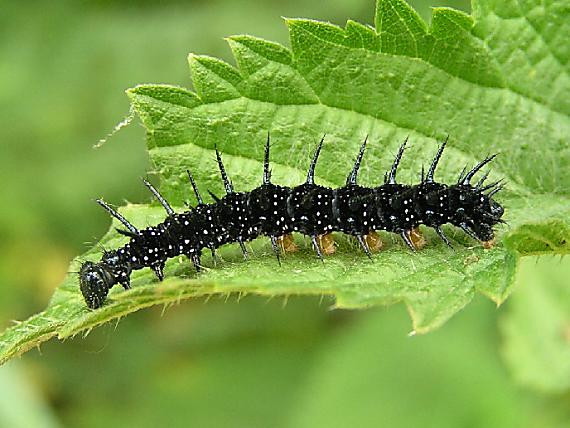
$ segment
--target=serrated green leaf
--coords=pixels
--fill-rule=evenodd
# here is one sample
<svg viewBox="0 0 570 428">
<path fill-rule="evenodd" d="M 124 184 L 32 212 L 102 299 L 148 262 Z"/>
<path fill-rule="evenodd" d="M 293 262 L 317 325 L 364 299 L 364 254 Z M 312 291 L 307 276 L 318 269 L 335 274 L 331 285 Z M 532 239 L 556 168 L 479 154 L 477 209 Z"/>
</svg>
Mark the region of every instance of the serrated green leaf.
<svg viewBox="0 0 570 428">
<path fill-rule="evenodd" d="M 570 10 L 561 2 L 542 3 L 527 1 L 522 5 L 485 0 L 475 3 L 473 17 L 448 9 L 434 9 L 430 27 L 402 0 L 377 0 L 376 29 L 349 21 L 345 28 L 307 19 L 287 19 L 292 49 L 249 36 L 229 37 L 237 68 L 212 57 L 189 55 L 190 68 L 196 93 L 169 85 L 141 85 L 126 91 L 148 134 L 148 147 L 154 170 L 161 178 L 161 192 L 181 210 L 190 193 L 184 170 L 191 168 L 201 188 L 221 192 L 212 150 L 215 143 L 223 153 L 226 168 L 238 190 L 249 190 L 260 183 L 264 140 L 271 131 L 274 182 L 291 185 L 301 183 L 314 143 L 326 132 L 326 142 L 317 171 L 320 184 L 341 186 L 362 140 L 368 135 L 370 145 L 361 171 L 363 184 L 377 184 L 389 166 L 397 146 L 409 135 L 412 146 L 406 153 L 399 179 L 416 183 L 421 164 L 435 153 L 437 140 L 450 135 L 450 143 L 437 175 L 439 180 L 452 183 L 463 165 L 472 164 L 489 152 L 502 152 L 493 166 L 491 179 L 506 178 L 508 186 L 498 199 L 505 205 L 508 228 L 499 229 L 497 247 L 486 251 L 449 228 L 456 245 L 450 252 L 428 231 L 429 246 L 414 256 L 387 235 L 388 248 L 369 262 L 342 236 L 337 254 L 320 264 L 308 249 L 286 258 L 281 269 L 277 269 L 266 241 L 255 241 L 256 257 L 246 264 L 233 246 L 223 249 L 225 261 L 204 273 L 195 277 L 185 260 L 173 260 L 168 265 L 168 279 L 157 285 L 149 272 L 136 272 L 131 291 L 114 290 L 108 305 L 91 313 L 84 308 L 75 277 L 68 277 L 45 311 L 0 336 L 0 357 L 2 361 L 53 336 L 66 337 L 141 308 L 202 294 L 242 292 L 267 295 L 310 294 L 335 296 L 337 307 L 354 308 L 405 301 L 417 332 L 427 332 L 439 326 L 467 304 L 478 290 L 500 304 L 509 296 L 521 254 L 567 254 L 570 247 L 570 150 L 567 140 L 570 130 L 569 49 L 559 46 L 559 33 L 569 35 Z M 131 205 L 123 210 L 126 216 L 141 226 L 159 223 L 164 217 L 159 209 Z M 121 243 L 113 231 L 103 241 L 113 248 Z"/>
<path fill-rule="evenodd" d="M 240 94 L 237 88 L 241 83 L 242 79 L 238 71 L 226 63 L 216 58 L 200 55 L 190 54 L 188 58 L 189 63 L 192 74 L 192 81 L 199 97 L 205 103 L 218 103 L 227 100 L 238 98 Z"/>
</svg>

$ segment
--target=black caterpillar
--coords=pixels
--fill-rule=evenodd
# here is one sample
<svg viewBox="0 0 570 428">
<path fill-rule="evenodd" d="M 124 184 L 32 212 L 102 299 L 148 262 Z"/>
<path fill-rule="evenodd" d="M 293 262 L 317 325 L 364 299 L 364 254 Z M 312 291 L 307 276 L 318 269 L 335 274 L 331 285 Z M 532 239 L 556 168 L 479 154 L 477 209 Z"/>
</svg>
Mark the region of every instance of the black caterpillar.
<svg viewBox="0 0 570 428">
<path fill-rule="evenodd" d="M 457 183 L 450 186 L 434 182 L 434 174 L 447 140 L 441 144 L 425 176 L 418 185 L 405 185 L 396 183 L 396 174 L 407 140 L 401 145 L 390 171 L 384 175 L 384 184 L 373 189 L 357 185 L 357 176 L 367 142 L 363 143 L 344 187 L 333 189 L 317 185 L 314 181 L 314 171 L 324 138 L 320 141 L 310 164 L 305 183 L 293 188 L 272 184 L 269 163 L 269 135 L 265 150 L 262 185 L 249 192 L 235 192 L 232 184 L 228 179 L 219 153 L 216 148 L 217 161 L 226 192 L 222 199 L 210 193 L 215 202 L 211 204 L 204 203 L 189 170 L 188 175 L 198 202 L 197 206 L 182 213 L 175 213 L 169 204 L 149 182 L 144 183 L 164 207 L 168 215 L 163 223 L 140 231 L 101 199 L 96 201 L 124 225 L 127 230 L 117 229 L 119 233 L 130 238 L 129 242 L 118 250 L 105 251 L 100 263 L 84 262 L 79 271 L 80 287 L 88 307 L 95 309 L 102 306 L 111 287 L 119 282 L 125 289 L 130 288 L 130 275 L 132 271 L 147 267 L 152 268 L 159 280 L 163 280 L 163 268 L 167 259 L 180 255 L 189 256 L 196 270 L 200 271 L 200 257 L 203 249 L 208 248 L 213 252 L 224 244 L 238 242 L 246 259 L 248 255 L 244 242 L 264 235 L 270 237 L 273 250 L 279 262 L 280 251 L 278 238 L 297 232 L 310 236 L 314 249 L 322 260 L 323 254 L 318 238 L 331 232 L 338 231 L 354 236 L 367 256 L 371 258 L 371 251 L 366 236 L 377 230 L 384 230 L 400 234 L 411 251 L 416 251 L 412 233 L 420 224 L 431 227 L 447 245 L 452 246 L 440 227 L 447 222 L 459 227 L 474 239 L 488 243 L 494 238 L 493 225 L 502 222 L 503 207 L 491 198 L 502 188 L 500 181 L 483 186 L 487 173 L 472 187 L 471 180 L 476 173 L 497 155 L 487 157 L 466 173 L 465 167 Z"/>
</svg>

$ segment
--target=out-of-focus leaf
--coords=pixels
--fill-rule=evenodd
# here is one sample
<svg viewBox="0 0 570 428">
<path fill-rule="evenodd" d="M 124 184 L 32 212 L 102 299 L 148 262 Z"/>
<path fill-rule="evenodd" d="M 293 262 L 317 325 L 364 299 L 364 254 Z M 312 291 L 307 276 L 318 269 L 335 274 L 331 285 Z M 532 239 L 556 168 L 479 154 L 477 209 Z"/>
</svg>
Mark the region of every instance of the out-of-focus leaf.
<svg viewBox="0 0 570 428">
<path fill-rule="evenodd" d="M 512 383 L 497 354 L 493 336 L 494 318 L 491 305 L 481 300 L 471 306 L 448 323 L 445 328 L 424 336 L 406 337 L 403 311 L 371 311 L 323 345 L 319 357 L 315 358 L 315 370 L 308 376 L 306 387 L 298 398 L 300 404 L 295 408 L 290 427 L 335 427 L 357 426 L 362 428 L 388 426 L 396 428 L 415 426 L 441 428 L 461 426 L 515 428 L 525 427 L 532 410 L 524 396 Z"/>
<path fill-rule="evenodd" d="M 566 258 L 542 257 L 537 260 L 525 259 L 517 276 L 517 290 L 509 304 L 507 312 L 503 317 L 501 324 L 504 340 L 503 355 L 514 376 L 518 382 L 543 392 L 560 393 L 570 391 L 570 264 Z"/>
<path fill-rule="evenodd" d="M 51 409 L 32 383 L 29 374 L 24 370 L 22 366 L 16 363 L 5 367 L 0 372 L 0 426 L 6 427 L 17 428 L 39 427 L 46 428 L 56 428 L 61 426 L 58 420 Z"/>
</svg>

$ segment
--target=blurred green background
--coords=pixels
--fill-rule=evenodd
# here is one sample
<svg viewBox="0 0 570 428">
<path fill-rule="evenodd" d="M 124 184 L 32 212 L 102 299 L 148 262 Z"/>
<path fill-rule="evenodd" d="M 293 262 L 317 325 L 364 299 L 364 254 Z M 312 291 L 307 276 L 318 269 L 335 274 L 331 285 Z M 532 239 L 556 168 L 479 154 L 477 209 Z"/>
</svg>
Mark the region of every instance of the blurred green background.
<svg viewBox="0 0 570 428">
<path fill-rule="evenodd" d="M 403 306 L 358 312 L 330 311 L 331 301 L 307 298 L 284 301 L 252 297 L 186 302 L 174 307 L 149 309 L 65 343 L 53 341 L 0 368 L 0 427 L 124 426 L 269 427 L 423 426 L 436 427 L 531 427 L 570 426 L 570 394 L 565 388 L 540 388 L 543 371 L 558 386 L 568 373 L 562 360 L 560 372 L 550 373 L 557 349 L 525 364 L 527 376 L 516 376 L 517 350 L 532 355 L 536 348 L 505 344 L 505 335 L 517 331 L 517 322 L 507 316 L 525 318 L 525 290 L 562 286 L 565 275 L 551 276 L 552 264 L 525 260 L 513 298 L 500 311 L 482 297 L 438 331 L 423 337 L 407 337 L 411 325 Z M 135 122 L 96 151 L 91 147 L 128 113 L 129 104 L 123 90 L 139 83 L 167 83 L 190 86 L 186 57 L 189 52 L 212 55 L 232 61 L 224 36 L 246 33 L 288 44 L 286 28 L 280 17 L 308 17 L 343 24 L 349 18 L 372 24 L 374 8 L 373 0 L 292 0 L 136 1 L 87 0 L 81 1 L 54 1 L 2 2 L 0 17 L 0 111 L 1 140 L 0 279 L 0 328 L 42 309 L 65 274 L 70 260 L 91 246 L 107 230 L 110 220 L 92 201 L 101 196 L 114 203 L 147 201 L 148 196 L 140 182 L 148 164 L 142 127 Z M 431 6 L 452 6 L 469 12 L 468 1 L 411 1 L 426 20 Z M 537 309 L 532 325 L 555 325 Z M 561 316 L 568 335 L 557 338 L 563 346 L 570 341 L 570 319 Z M 555 262 L 556 270 L 570 273 L 568 262 Z M 518 343 L 534 344 L 523 337 Z"/>
</svg>

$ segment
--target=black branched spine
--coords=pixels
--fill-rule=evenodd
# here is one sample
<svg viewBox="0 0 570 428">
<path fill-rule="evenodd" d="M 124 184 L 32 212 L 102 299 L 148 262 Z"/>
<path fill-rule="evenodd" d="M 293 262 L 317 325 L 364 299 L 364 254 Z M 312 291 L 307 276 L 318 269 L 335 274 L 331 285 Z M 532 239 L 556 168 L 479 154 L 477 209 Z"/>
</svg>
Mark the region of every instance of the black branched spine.
<svg viewBox="0 0 570 428">
<path fill-rule="evenodd" d="M 118 283 L 128 290 L 131 271 L 149 266 L 162 281 L 165 262 L 170 258 L 181 255 L 188 256 L 196 270 L 200 271 L 200 257 L 203 250 L 209 249 L 214 256 L 217 248 L 229 243 L 239 243 L 246 259 L 248 254 L 244 243 L 263 235 L 270 237 L 273 251 L 280 261 L 278 238 L 296 231 L 309 236 L 319 257 L 324 258 L 318 242 L 318 236 L 337 231 L 354 236 L 367 256 L 372 257 L 365 237 L 374 230 L 383 230 L 399 234 L 412 251 L 416 250 L 410 233 L 420 225 L 430 226 L 447 245 L 452 246 L 440 227 L 447 222 L 459 227 L 476 240 L 487 242 L 494 238 L 493 226 L 502 221 L 503 207 L 491 197 L 503 187 L 499 182 L 484 186 L 485 174 L 473 187 L 471 180 L 494 156 L 487 157 L 467 172 L 463 171 L 457 183 L 452 185 L 437 183 L 433 177 L 447 141 L 443 142 L 421 182 L 416 185 L 397 184 L 396 175 L 399 163 L 406 147 L 406 141 L 401 145 L 390 171 L 385 175 L 384 184 L 373 188 L 360 186 L 357 182 L 358 171 L 366 148 L 367 140 L 362 144 L 353 168 L 347 178 L 345 186 L 333 189 L 315 184 L 314 173 L 324 138 L 319 143 L 310 164 L 305 183 L 293 188 L 272 184 L 269 163 L 269 135 L 265 147 L 262 184 L 249 192 L 236 192 L 227 176 L 220 154 L 216 148 L 216 156 L 226 193 L 221 199 L 211 193 L 215 203 L 205 204 L 189 170 L 188 175 L 199 205 L 182 213 L 176 213 L 156 189 L 144 179 L 145 184 L 165 209 L 167 216 L 164 222 L 140 231 L 120 214 L 102 200 L 96 201 L 126 228 L 116 230 L 131 239 L 126 245 L 116 250 L 106 251 L 99 263 L 84 262 L 79 273 L 81 290 L 88 306 L 94 309 L 102 306 L 111 287 Z"/>
</svg>

